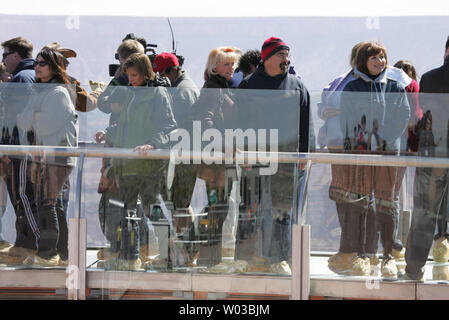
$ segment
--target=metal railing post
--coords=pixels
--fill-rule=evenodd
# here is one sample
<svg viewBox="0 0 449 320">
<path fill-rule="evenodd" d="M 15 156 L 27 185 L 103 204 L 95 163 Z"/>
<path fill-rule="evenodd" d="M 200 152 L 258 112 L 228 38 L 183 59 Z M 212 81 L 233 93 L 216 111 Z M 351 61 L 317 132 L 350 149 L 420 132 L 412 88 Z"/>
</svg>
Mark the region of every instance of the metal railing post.
<svg viewBox="0 0 449 320">
<path fill-rule="evenodd" d="M 296 215 L 295 222 L 292 227 L 292 267 L 291 290 L 291 300 L 308 300 L 310 285 L 309 267 L 310 255 L 310 226 L 305 225 L 305 211 L 307 200 L 307 186 L 311 169 L 311 161 L 308 160 L 304 171 L 297 184 L 296 183 L 298 196 L 297 200 Z"/>
<path fill-rule="evenodd" d="M 66 271 L 68 274 L 66 285 L 68 289 L 68 299 L 73 300 L 83 300 L 87 297 L 85 296 L 86 288 L 86 235 L 87 229 L 86 224 L 86 220 L 82 213 L 82 192 L 83 170 L 85 156 L 85 152 L 81 152 L 78 161 L 78 168 L 75 187 L 76 192 L 74 204 L 75 217 L 69 219 L 69 256 L 68 267 Z"/>
</svg>

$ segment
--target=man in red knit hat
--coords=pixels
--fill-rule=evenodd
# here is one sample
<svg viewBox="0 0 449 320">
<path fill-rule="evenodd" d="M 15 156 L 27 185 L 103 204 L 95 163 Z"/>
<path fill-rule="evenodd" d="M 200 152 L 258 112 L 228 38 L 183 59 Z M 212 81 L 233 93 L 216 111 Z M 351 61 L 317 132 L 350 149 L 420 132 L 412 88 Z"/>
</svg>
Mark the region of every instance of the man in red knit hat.
<svg viewBox="0 0 449 320">
<path fill-rule="evenodd" d="M 252 99 L 258 103 L 253 105 L 246 103 L 243 112 L 248 115 L 244 118 L 254 127 L 278 129 L 279 141 L 278 147 L 280 152 L 309 152 L 309 129 L 312 134 L 313 130 L 309 124 L 310 102 L 309 93 L 299 77 L 290 72 L 290 48 L 282 39 L 275 37 L 270 37 L 263 44 L 261 50 L 261 62 L 253 73 L 242 81 L 239 88 L 246 89 L 263 89 L 264 95 L 262 99 L 256 97 L 261 90 L 255 90 Z M 263 217 L 262 238 L 262 247 L 254 248 L 252 264 L 258 268 L 263 264 L 270 264 L 269 271 L 279 274 L 291 275 L 291 270 L 289 264 L 291 237 L 290 227 L 294 218 L 295 206 L 293 196 L 296 192 L 294 178 L 294 165 L 288 164 L 279 164 L 277 172 L 269 176 L 261 176 L 261 198 L 258 210 Z M 303 170 L 299 170 L 299 176 L 303 175 Z"/>
</svg>

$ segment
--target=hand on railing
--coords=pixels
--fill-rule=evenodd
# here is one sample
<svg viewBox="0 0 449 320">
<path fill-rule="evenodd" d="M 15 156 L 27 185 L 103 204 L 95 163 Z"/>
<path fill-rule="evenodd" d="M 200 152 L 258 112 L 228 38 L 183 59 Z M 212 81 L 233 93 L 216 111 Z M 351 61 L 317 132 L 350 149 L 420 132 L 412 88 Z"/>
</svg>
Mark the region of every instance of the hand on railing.
<svg viewBox="0 0 449 320">
<path fill-rule="evenodd" d="M 139 155 L 147 155 L 150 150 L 154 149 L 154 146 L 148 144 L 144 144 L 146 145 L 138 146 L 133 150 L 134 152 L 138 151 Z"/>
<path fill-rule="evenodd" d="M 340 110 L 336 108 L 327 107 L 323 109 L 322 114 L 323 118 L 328 119 L 328 118 L 332 118 L 340 114 Z"/>
<path fill-rule="evenodd" d="M 105 131 L 99 130 L 101 131 L 96 132 L 94 136 L 94 140 L 98 143 L 101 143 L 106 140 L 106 135 Z"/>
</svg>

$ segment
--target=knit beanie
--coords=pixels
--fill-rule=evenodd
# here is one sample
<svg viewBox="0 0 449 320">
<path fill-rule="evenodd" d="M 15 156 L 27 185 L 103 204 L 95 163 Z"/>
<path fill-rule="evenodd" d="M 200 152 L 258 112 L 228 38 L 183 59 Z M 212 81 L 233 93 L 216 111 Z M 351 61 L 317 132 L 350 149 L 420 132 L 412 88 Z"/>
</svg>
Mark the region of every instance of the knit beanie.
<svg viewBox="0 0 449 320">
<path fill-rule="evenodd" d="M 274 37 L 269 37 L 264 43 L 262 47 L 261 53 L 262 57 L 262 61 L 264 61 L 273 55 L 277 52 L 281 50 L 290 50 L 290 49 L 281 39 Z"/>
</svg>

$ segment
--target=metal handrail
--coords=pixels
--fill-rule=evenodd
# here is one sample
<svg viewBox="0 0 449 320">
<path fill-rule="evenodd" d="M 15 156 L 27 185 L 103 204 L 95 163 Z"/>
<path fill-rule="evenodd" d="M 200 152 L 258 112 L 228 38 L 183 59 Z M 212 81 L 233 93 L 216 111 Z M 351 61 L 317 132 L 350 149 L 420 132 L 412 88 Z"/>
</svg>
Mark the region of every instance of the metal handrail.
<svg viewBox="0 0 449 320">
<path fill-rule="evenodd" d="M 241 157 L 237 163 L 258 163 L 258 155 L 262 156 L 266 159 L 273 163 L 307 163 L 308 160 L 314 163 L 346 165 L 394 166 L 405 167 L 420 167 L 449 168 L 449 158 L 426 157 L 412 156 L 402 156 L 371 154 L 320 153 L 280 152 L 249 152 L 236 152 Z M 173 153 L 168 149 L 161 149 L 151 150 L 147 155 L 141 155 L 128 148 L 106 148 L 99 144 L 98 146 L 80 147 L 63 147 L 0 145 L 0 154 L 7 155 L 22 155 L 26 154 L 39 155 L 44 154 L 58 156 L 79 157 L 83 152 L 86 158 L 104 158 L 102 157 L 112 158 L 147 159 L 184 160 L 193 163 L 196 161 L 207 160 L 211 161 L 221 159 L 223 164 L 230 160 L 222 153 L 216 153 L 214 157 L 209 156 L 199 151 L 192 151 L 186 155 L 181 155 Z M 231 160 L 235 165 L 236 161 L 235 156 Z"/>
</svg>

